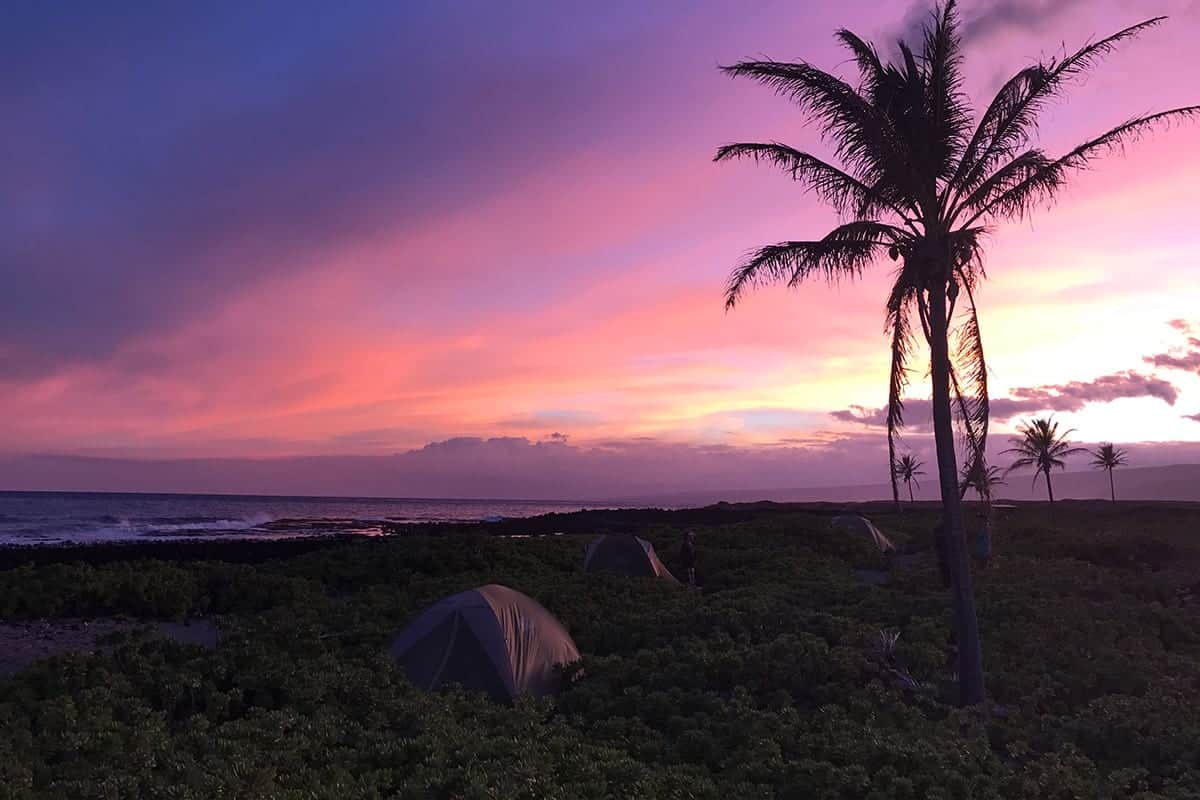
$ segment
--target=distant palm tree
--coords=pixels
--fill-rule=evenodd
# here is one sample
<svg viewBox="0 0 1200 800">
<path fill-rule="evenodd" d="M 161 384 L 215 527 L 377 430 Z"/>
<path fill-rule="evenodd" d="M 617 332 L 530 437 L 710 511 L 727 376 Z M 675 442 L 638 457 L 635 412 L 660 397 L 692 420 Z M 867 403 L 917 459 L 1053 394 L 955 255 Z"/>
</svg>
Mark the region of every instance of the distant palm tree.
<svg viewBox="0 0 1200 800">
<path fill-rule="evenodd" d="M 982 263 L 983 239 L 992 224 L 1024 217 L 1056 195 L 1071 173 L 1083 169 L 1099 154 L 1118 148 L 1160 123 L 1200 114 L 1200 105 L 1135 117 L 1055 158 L 1032 146 L 1040 113 L 1116 46 L 1163 21 L 1159 16 L 1094 42 L 1064 58 L 1026 66 L 1002 85 L 977 122 L 962 89 L 962 38 L 955 0 L 934 10 L 915 49 L 900 42 L 900 61 L 884 64 L 877 49 L 846 29 L 836 33 L 861 73 L 857 87 L 806 62 L 748 61 L 721 68 L 729 75 L 753 78 L 800 105 L 831 143 L 839 165 L 778 142 L 729 144 L 718 149 L 716 161 L 747 157 L 776 165 L 806 185 L 844 217 L 842 223 L 820 239 L 782 242 L 757 249 L 732 273 L 726 291 L 726 307 L 735 307 L 747 289 L 763 283 L 784 283 L 793 287 L 813 277 L 854 278 L 884 254 L 900 264 L 886 306 L 892 356 L 887 422 L 893 497 L 898 504 L 894 441 L 903 425 L 903 400 L 917 324 L 930 348 L 933 422 L 959 647 L 960 702 L 974 705 L 985 697 L 973 590 L 965 547 L 953 424 L 957 416 L 970 462 L 984 452 L 988 422 L 987 373 L 973 292 L 985 276 Z M 956 308 L 964 312 L 962 324 L 952 325 Z"/>
<path fill-rule="evenodd" d="M 894 472 L 894 476 L 904 481 L 908 488 L 910 496 L 910 503 L 914 502 L 914 498 L 911 484 L 916 483 L 918 489 L 920 488 L 919 481 L 916 480 L 916 476 L 925 474 L 921 469 L 923 463 L 911 454 L 906 454 L 896 461 Z"/>
<path fill-rule="evenodd" d="M 1113 478 L 1113 472 L 1115 468 L 1126 464 L 1127 455 L 1125 451 L 1116 447 L 1111 443 L 1102 443 L 1097 450 L 1091 451 L 1093 457 L 1092 466 L 1107 471 L 1110 483 L 1110 492 L 1111 500 L 1115 503 L 1115 488 Z"/>
<path fill-rule="evenodd" d="M 977 493 L 980 502 L 989 503 L 994 499 L 994 488 L 1005 483 L 1003 471 L 999 467 L 993 466 L 987 466 L 985 461 L 977 459 L 964 469 L 960 483 L 960 497 L 965 496 L 968 490 L 974 489 Z"/>
<path fill-rule="evenodd" d="M 1007 471 L 1035 465 L 1034 486 L 1039 475 L 1044 473 L 1050 502 L 1054 502 L 1051 480 L 1051 470 L 1054 466 L 1065 470 L 1065 458 L 1075 453 L 1086 452 L 1083 447 L 1071 447 L 1066 438 L 1076 431 L 1072 429 L 1059 433 L 1058 424 L 1051 418 L 1037 418 L 1017 427 L 1020 436 L 1009 439 L 1015 446 L 1002 452 L 1019 455 Z"/>
</svg>

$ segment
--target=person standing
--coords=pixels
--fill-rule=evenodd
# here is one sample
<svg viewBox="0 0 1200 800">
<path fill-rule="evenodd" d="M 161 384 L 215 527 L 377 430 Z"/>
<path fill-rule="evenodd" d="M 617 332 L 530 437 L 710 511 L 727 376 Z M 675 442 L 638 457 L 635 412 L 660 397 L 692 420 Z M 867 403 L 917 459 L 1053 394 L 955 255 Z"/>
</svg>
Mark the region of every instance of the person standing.
<svg viewBox="0 0 1200 800">
<path fill-rule="evenodd" d="M 978 529 L 976 539 L 976 555 L 980 563 L 980 569 L 986 569 L 988 565 L 991 554 L 992 547 L 990 525 L 990 521 L 987 514 L 980 512 L 979 517 L 980 526 Z"/>
<path fill-rule="evenodd" d="M 697 561 L 696 540 L 696 532 L 688 530 L 685 534 L 684 540 L 681 549 L 680 558 L 686 570 L 688 587 L 693 589 L 696 585 L 696 565 Z"/>
</svg>

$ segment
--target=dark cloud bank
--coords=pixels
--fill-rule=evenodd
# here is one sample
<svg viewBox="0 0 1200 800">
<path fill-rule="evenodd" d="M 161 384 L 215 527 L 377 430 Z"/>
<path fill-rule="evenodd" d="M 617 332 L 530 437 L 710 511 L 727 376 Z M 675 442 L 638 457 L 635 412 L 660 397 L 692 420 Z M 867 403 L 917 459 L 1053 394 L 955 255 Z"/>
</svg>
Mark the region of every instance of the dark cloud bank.
<svg viewBox="0 0 1200 800">
<path fill-rule="evenodd" d="M 1007 397 L 995 397 L 990 400 L 991 418 L 1000 421 L 1007 421 L 1021 415 L 1060 411 L 1077 411 L 1090 403 L 1107 403 L 1118 399 L 1146 397 L 1155 398 L 1173 406 L 1178 398 L 1178 392 L 1174 385 L 1165 380 L 1131 371 L 1126 371 L 1099 377 L 1091 381 L 1074 381 L 1059 385 L 1017 388 Z M 831 416 L 840 421 L 858 423 L 877 428 L 886 427 L 887 407 L 872 409 L 855 406 L 848 409 L 832 412 Z M 903 406 L 907 430 L 928 431 L 931 419 L 931 405 L 929 400 L 907 400 Z"/>
<path fill-rule="evenodd" d="M 960 2 L 964 20 L 962 34 L 965 42 L 969 43 L 986 38 L 1005 29 L 1012 29 L 1032 33 L 1040 32 L 1046 25 L 1083 4 L 1084 0 L 977 0 L 973 1 Z M 908 42 L 919 41 L 924 27 L 928 23 L 936 3 L 925 0 L 919 0 L 910 6 L 893 37 L 903 39 Z"/>
</svg>

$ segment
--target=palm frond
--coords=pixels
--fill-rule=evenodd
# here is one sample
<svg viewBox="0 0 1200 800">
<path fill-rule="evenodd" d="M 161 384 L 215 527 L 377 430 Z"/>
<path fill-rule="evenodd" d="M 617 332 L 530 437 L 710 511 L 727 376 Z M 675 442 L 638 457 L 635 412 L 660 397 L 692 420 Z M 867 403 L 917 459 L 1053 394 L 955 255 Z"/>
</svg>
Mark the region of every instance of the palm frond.
<svg viewBox="0 0 1200 800">
<path fill-rule="evenodd" d="M 1096 468 L 1110 471 L 1116 468 L 1127 464 L 1127 454 L 1125 450 L 1116 447 L 1111 443 L 1102 443 L 1097 450 L 1091 451 L 1093 458 L 1090 465 Z"/>
<path fill-rule="evenodd" d="M 922 291 L 916 291 L 916 305 L 918 310 L 918 314 L 926 344 L 932 344 L 932 334 L 929 317 L 929 310 L 927 305 L 927 301 Z"/>
<path fill-rule="evenodd" d="M 975 303 L 968 290 L 969 301 L 967 318 L 957 332 L 957 346 L 954 360 L 951 365 L 951 389 L 956 421 L 959 426 L 964 452 L 964 463 L 971 464 L 982 459 L 986 448 L 990 414 L 990 404 L 987 381 L 987 370 Z"/>
<path fill-rule="evenodd" d="M 988 466 L 984 458 L 981 456 L 974 461 L 967 463 L 962 471 L 959 487 L 960 497 L 964 497 L 969 489 L 975 489 L 979 496 L 981 501 L 989 502 L 992 500 L 994 487 L 1005 484 L 1004 473 L 998 467 Z"/>
<path fill-rule="evenodd" d="M 1065 465 L 1057 463 L 1069 456 L 1087 452 L 1086 448 L 1082 447 L 1072 447 L 1063 442 L 1055 445 L 1051 452 L 1051 456 L 1056 460 L 1056 466 L 1063 466 L 1065 469 Z"/>
<path fill-rule="evenodd" d="M 895 449 L 900 429 L 903 425 L 903 390 L 907 382 L 907 370 L 905 362 L 908 336 L 905 330 L 907 323 L 902 313 L 897 315 L 893 324 L 887 422 L 887 439 L 893 499 L 898 502 L 898 494 Z"/>
<path fill-rule="evenodd" d="M 960 160 L 959 167 L 948 188 L 971 192 L 999 162 L 1011 157 L 1036 134 L 1038 115 L 1048 103 L 1058 97 L 1069 82 L 1085 73 L 1120 44 L 1161 23 L 1166 18 L 1160 16 L 1136 24 L 1098 41 L 1089 43 L 1061 61 L 1034 65 L 1021 70 L 1002 86 L 983 115 Z"/>
<path fill-rule="evenodd" d="M 862 83 L 858 92 L 866 91 L 866 99 L 871 100 L 884 79 L 885 69 L 874 46 L 866 42 L 852 32 L 846 29 L 839 29 L 834 36 L 851 52 L 858 67 Z"/>
<path fill-rule="evenodd" d="M 925 464 L 910 453 L 898 458 L 896 468 L 897 474 L 906 480 L 911 480 L 917 475 L 925 474 L 921 468 Z"/>
<path fill-rule="evenodd" d="M 969 194 L 961 198 L 946 211 L 948 221 L 953 222 L 959 214 L 966 210 L 976 210 L 987 206 L 990 202 L 1050 165 L 1053 161 L 1038 149 L 1032 149 L 1024 152 L 995 172 Z"/>
<path fill-rule="evenodd" d="M 870 216 L 880 211 L 888 210 L 907 220 L 912 219 L 904 210 L 895 205 L 881 192 L 842 170 L 814 156 L 778 142 L 763 143 L 738 143 L 725 145 L 719 148 L 713 160 L 718 162 L 741 158 L 750 158 L 757 162 L 767 162 L 789 172 L 793 180 L 804 183 L 840 214 L 852 213 L 858 217 Z"/>
<path fill-rule="evenodd" d="M 1084 448 L 1071 446 L 1067 439 L 1075 430 L 1059 431 L 1058 423 L 1051 418 L 1038 418 L 1019 425 L 1017 429 L 1019 436 L 1009 440 L 1014 446 L 1002 452 L 1016 454 L 1020 457 L 1010 466 L 1009 470 L 1036 465 L 1037 469 L 1048 473 L 1054 466 L 1065 470 L 1065 458 L 1076 453 L 1087 452 Z"/>
<path fill-rule="evenodd" d="M 916 88 L 921 88 L 922 80 L 922 73 L 917 58 L 909 44 L 900 40 L 897 45 L 902 57 L 904 69 L 899 74 L 904 80 L 905 88 L 909 89 Z M 918 103 L 912 108 L 921 108 Z"/>
<path fill-rule="evenodd" d="M 997 195 L 980 208 L 965 222 L 968 227 L 984 217 L 1001 218 L 1023 218 L 1037 205 L 1050 202 L 1062 187 L 1069 172 L 1085 169 L 1093 159 L 1106 152 L 1121 148 L 1125 144 L 1135 140 L 1160 123 L 1168 123 L 1179 118 L 1200 116 L 1200 106 L 1187 106 L 1132 119 L 1077 147 L 1065 155 L 1045 165 L 1005 191 Z"/>
<path fill-rule="evenodd" d="M 894 187 L 914 187 L 919 181 L 911 169 L 911 160 L 883 114 L 843 80 L 804 62 L 783 62 L 767 60 L 743 62 L 720 68 L 731 77 L 751 77 L 798 104 L 820 128 L 824 139 L 834 144 L 836 156 L 850 174 L 881 191 L 890 186 L 893 200 L 900 201 L 914 196 L 913 191 L 900 191 Z M 915 215 L 918 209 L 909 208 Z"/>
<path fill-rule="evenodd" d="M 892 491 L 893 501 L 898 507 L 900 500 L 898 482 L 897 462 L 895 452 L 895 439 L 891 428 L 889 425 L 888 436 L 888 454 L 890 486 Z"/>
<path fill-rule="evenodd" d="M 831 282 L 843 277 L 857 277 L 875 256 L 878 248 L 890 245 L 888 241 L 865 238 L 866 223 L 854 223 L 854 236 L 847 232 L 844 239 L 839 232 L 846 226 L 836 229 L 821 241 L 791 241 L 765 246 L 749 255 L 746 261 L 732 272 L 725 293 L 727 310 L 735 306 L 746 289 L 773 283 L 785 283 L 792 288 L 815 274 L 821 274 Z"/>
<path fill-rule="evenodd" d="M 1025 454 L 1016 459 L 1009 465 L 1008 470 L 1011 471 L 1038 464 L 1038 456 L 1035 454 Z M 1002 454 L 1015 453 L 1023 453 L 1024 451 L 1017 448 L 1012 448 L 1002 451 Z"/>
<path fill-rule="evenodd" d="M 894 499 L 898 499 L 898 489 L 896 483 L 897 477 L 907 484 L 915 484 L 919 491 L 920 484 L 916 476 L 925 474 L 921 468 L 924 464 L 912 454 L 906 454 L 896 461 L 893 453 L 891 457 L 893 462 L 892 479 Z"/>
<path fill-rule="evenodd" d="M 894 286 L 887 304 L 887 326 L 890 330 L 892 339 L 888 400 L 887 429 L 890 462 L 894 465 L 895 443 L 904 424 L 903 414 L 904 410 L 903 395 L 909 379 L 908 361 L 913 344 L 910 316 L 913 300 L 916 290 L 911 284 L 906 282 L 902 272 Z"/>
<path fill-rule="evenodd" d="M 977 226 L 954 231 L 950 236 L 953 272 L 970 295 L 969 300 L 973 306 L 974 302 L 973 293 L 978 286 L 979 280 L 986 277 L 983 260 L 983 240 L 989 233 L 987 228 Z"/>
<path fill-rule="evenodd" d="M 1017 123 L 1015 117 L 1026 111 L 1036 89 L 1045 83 L 1046 67 L 1040 63 L 1022 69 L 1002 85 L 982 116 L 960 159 L 958 168 L 945 188 L 946 197 L 953 189 L 963 193 L 978 183 L 977 174 L 998 158 L 989 148 L 998 148 L 996 141 L 998 132 Z"/>
<path fill-rule="evenodd" d="M 930 150 L 927 154 L 930 173 L 940 179 L 947 180 L 952 177 L 954 167 L 966 146 L 971 113 L 962 86 L 962 54 L 955 0 L 947 0 L 939 12 L 935 12 L 933 24 L 925 29 L 923 56 L 926 74 L 923 82 L 925 91 L 924 106 L 928 129 L 922 143 Z"/>
</svg>

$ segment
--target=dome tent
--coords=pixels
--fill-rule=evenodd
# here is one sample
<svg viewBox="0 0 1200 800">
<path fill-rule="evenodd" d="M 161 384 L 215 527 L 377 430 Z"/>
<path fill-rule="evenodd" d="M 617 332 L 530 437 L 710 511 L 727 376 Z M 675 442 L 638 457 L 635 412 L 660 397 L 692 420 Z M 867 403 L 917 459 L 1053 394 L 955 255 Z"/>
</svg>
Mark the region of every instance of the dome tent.
<svg viewBox="0 0 1200 800">
<path fill-rule="evenodd" d="M 834 517 L 832 521 L 832 527 L 847 531 L 852 534 L 870 538 L 881 552 L 886 553 L 896 550 L 894 545 L 886 535 L 868 519 L 859 515 L 844 514 Z"/>
<path fill-rule="evenodd" d="M 394 639 L 390 652 L 416 686 L 432 691 L 451 683 L 484 691 L 493 699 L 504 703 L 523 693 L 541 697 L 558 692 L 560 679 L 554 668 L 580 659 L 579 651 L 565 628 L 551 613 L 530 597 L 502 585 L 490 584 L 444 598 L 424 612 Z"/>
<path fill-rule="evenodd" d="M 604 534 L 597 537 L 588 545 L 584 563 L 584 572 L 611 572 L 625 575 L 662 578 L 674 582 L 678 582 L 657 556 L 653 546 L 649 542 L 629 534 Z"/>
</svg>

